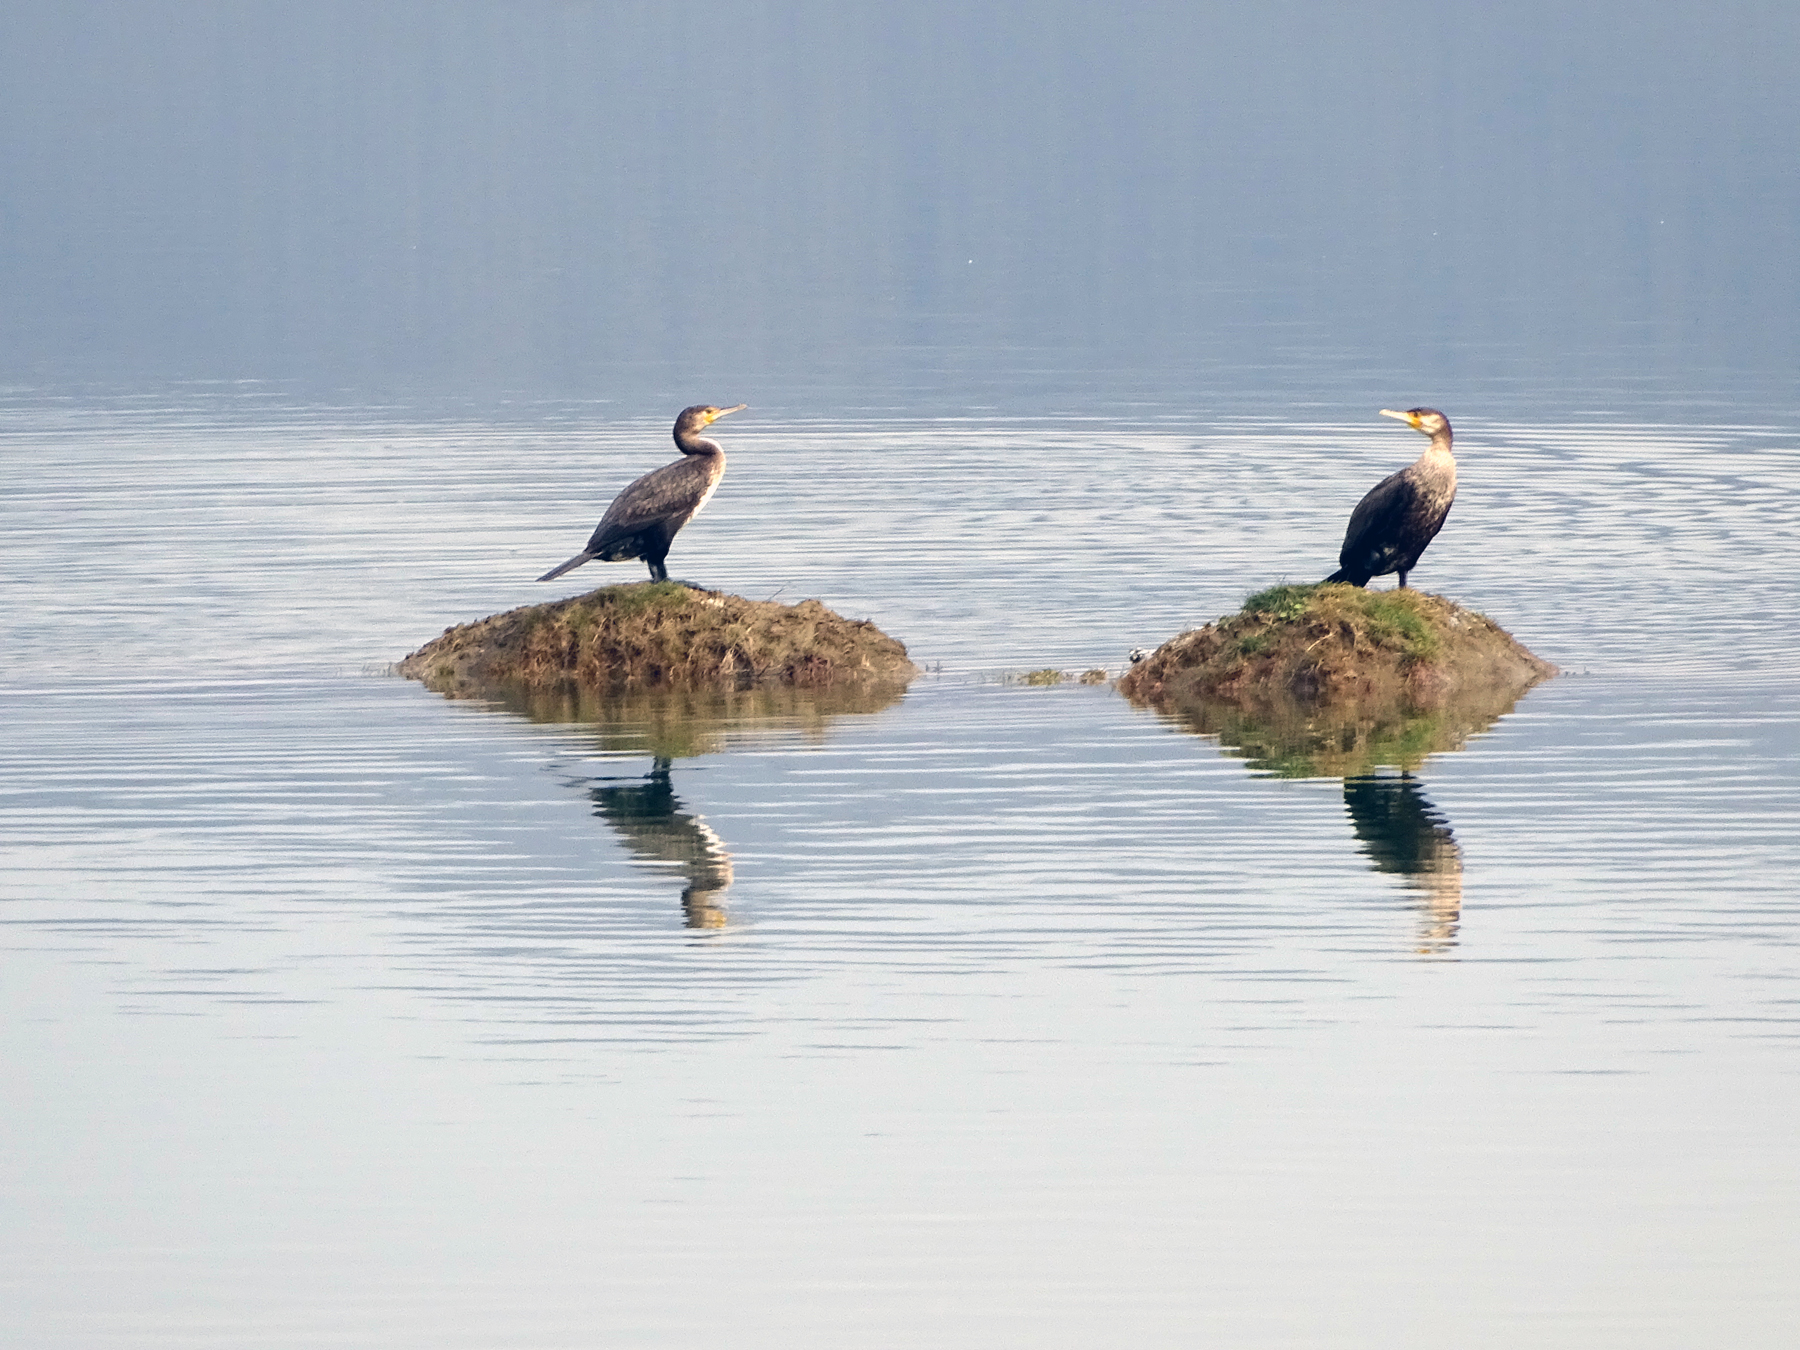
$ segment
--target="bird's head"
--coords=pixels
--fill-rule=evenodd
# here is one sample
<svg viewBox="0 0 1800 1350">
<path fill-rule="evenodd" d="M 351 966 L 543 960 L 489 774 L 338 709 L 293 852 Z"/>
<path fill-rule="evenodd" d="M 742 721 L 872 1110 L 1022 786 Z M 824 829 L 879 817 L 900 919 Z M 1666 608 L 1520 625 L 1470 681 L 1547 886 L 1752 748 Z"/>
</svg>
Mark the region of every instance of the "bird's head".
<svg viewBox="0 0 1800 1350">
<path fill-rule="evenodd" d="M 1403 421 L 1427 436 L 1434 438 L 1449 432 L 1450 428 L 1447 418 L 1439 411 L 1424 406 L 1404 411 L 1381 409 L 1379 414 Z"/>
<path fill-rule="evenodd" d="M 745 409 L 746 403 L 727 408 L 723 408 L 711 405 L 696 405 L 686 408 L 679 414 L 676 425 L 677 434 L 698 432 L 720 418 L 734 412 Z"/>
</svg>

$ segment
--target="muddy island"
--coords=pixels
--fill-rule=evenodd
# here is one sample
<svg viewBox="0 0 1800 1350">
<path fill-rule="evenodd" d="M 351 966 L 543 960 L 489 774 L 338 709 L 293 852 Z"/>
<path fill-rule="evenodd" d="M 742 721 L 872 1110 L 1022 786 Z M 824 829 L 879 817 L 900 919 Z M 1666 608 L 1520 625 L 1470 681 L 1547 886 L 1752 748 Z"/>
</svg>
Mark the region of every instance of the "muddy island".
<svg viewBox="0 0 1800 1350">
<path fill-rule="evenodd" d="M 550 690 L 585 689 L 613 692 L 644 690 L 745 689 L 767 684 L 816 689 L 856 686 L 903 686 L 918 672 L 901 644 L 869 622 L 844 619 L 814 599 L 791 605 L 749 599 L 666 581 L 609 586 L 569 599 L 524 607 L 453 628 L 399 662 L 396 671 L 444 694 L 480 696 L 501 688 Z"/>
<path fill-rule="evenodd" d="M 1455 748 L 1507 712 L 1530 687 L 1558 672 L 1489 619 L 1443 598 L 1413 589 L 1371 590 L 1344 584 L 1274 587 L 1250 597 L 1239 612 L 1172 639 L 1127 672 L 1117 684 L 1122 693 L 1200 734 L 1220 737 L 1222 744 L 1273 772 L 1340 775 L 1364 772 L 1377 763 L 1413 768 L 1428 755 Z"/>
</svg>

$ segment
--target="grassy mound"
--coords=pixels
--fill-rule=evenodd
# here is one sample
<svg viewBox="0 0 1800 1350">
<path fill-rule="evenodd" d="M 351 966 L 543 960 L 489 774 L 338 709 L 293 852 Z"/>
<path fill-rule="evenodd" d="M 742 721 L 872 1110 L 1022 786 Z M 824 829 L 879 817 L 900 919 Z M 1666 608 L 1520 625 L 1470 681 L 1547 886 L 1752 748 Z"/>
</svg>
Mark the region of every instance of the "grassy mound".
<svg viewBox="0 0 1800 1350">
<path fill-rule="evenodd" d="M 503 688 L 631 690 L 642 689 L 746 689 L 766 682 L 815 689 L 851 684 L 904 684 L 917 673 L 903 646 L 868 622 L 846 620 L 813 599 L 792 606 L 697 590 L 672 581 L 609 586 L 574 598 L 526 607 L 453 628 L 398 663 L 397 671 L 443 693 L 478 696 Z"/>
<path fill-rule="evenodd" d="M 1414 589 L 1373 591 L 1337 584 L 1274 587 L 1249 597 L 1240 612 L 1170 640 L 1121 678 L 1120 690 L 1138 702 L 1199 700 L 1234 703 L 1247 708 L 1291 702 L 1318 706 L 1394 702 L 1428 708 L 1464 691 L 1511 690 L 1515 695 L 1556 672 L 1486 617 Z"/>
</svg>

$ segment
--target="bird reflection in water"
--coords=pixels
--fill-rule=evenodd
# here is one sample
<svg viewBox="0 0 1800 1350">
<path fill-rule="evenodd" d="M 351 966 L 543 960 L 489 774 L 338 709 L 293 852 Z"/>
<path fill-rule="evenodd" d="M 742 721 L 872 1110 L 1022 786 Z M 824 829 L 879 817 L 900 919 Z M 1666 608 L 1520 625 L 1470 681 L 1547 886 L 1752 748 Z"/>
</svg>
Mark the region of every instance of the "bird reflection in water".
<svg viewBox="0 0 1800 1350">
<path fill-rule="evenodd" d="M 1345 803 L 1356 838 L 1376 871 L 1402 875 L 1407 889 L 1423 900 L 1419 953 L 1429 955 L 1446 954 L 1455 944 L 1462 901 L 1463 856 L 1445 816 L 1427 800 L 1416 777 L 1404 772 L 1396 776 L 1372 774 L 1345 778 L 1343 786 Z"/>
<path fill-rule="evenodd" d="M 635 859 L 662 871 L 680 869 L 688 881 L 681 900 L 687 927 L 721 929 L 728 922 L 723 900 L 734 879 L 730 856 L 717 834 L 700 817 L 684 811 L 671 785 L 671 759 L 658 756 L 650 773 L 643 779 L 589 789 L 597 813 L 616 831 Z"/>
</svg>

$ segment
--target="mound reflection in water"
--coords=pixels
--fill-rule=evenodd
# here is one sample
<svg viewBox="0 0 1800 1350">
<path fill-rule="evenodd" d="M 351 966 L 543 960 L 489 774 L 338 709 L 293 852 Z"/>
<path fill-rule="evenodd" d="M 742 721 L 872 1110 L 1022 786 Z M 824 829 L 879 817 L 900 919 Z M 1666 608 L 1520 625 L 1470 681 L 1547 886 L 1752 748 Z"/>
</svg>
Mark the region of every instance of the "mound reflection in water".
<svg viewBox="0 0 1800 1350">
<path fill-rule="evenodd" d="M 1296 778 L 1361 776 L 1384 766 L 1414 771 L 1431 755 L 1458 750 L 1512 710 L 1525 692 L 1522 688 L 1480 687 L 1445 696 L 1426 706 L 1398 697 L 1323 705 L 1285 697 L 1246 703 L 1199 700 L 1160 700 L 1152 704 L 1161 715 L 1189 731 L 1217 738 L 1226 753 L 1248 760 L 1252 769 L 1267 775 Z"/>
<path fill-rule="evenodd" d="M 906 690 L 891 686 L 810 689 L 771 684 L 743 690 L 653 690 L 614 694 L 576 687 L 547 690 L 505 686 L 481 691 L 483 700 L 539 723 L 584 724 L 592 728 L 603 752 L 646 755 L 667 760 L 704 755 L 773 736 L 796 735 L 820 743 L 826 738 L 831 721 L 838 716 L 875 713 L 900 701 Z"/>
</svg>

